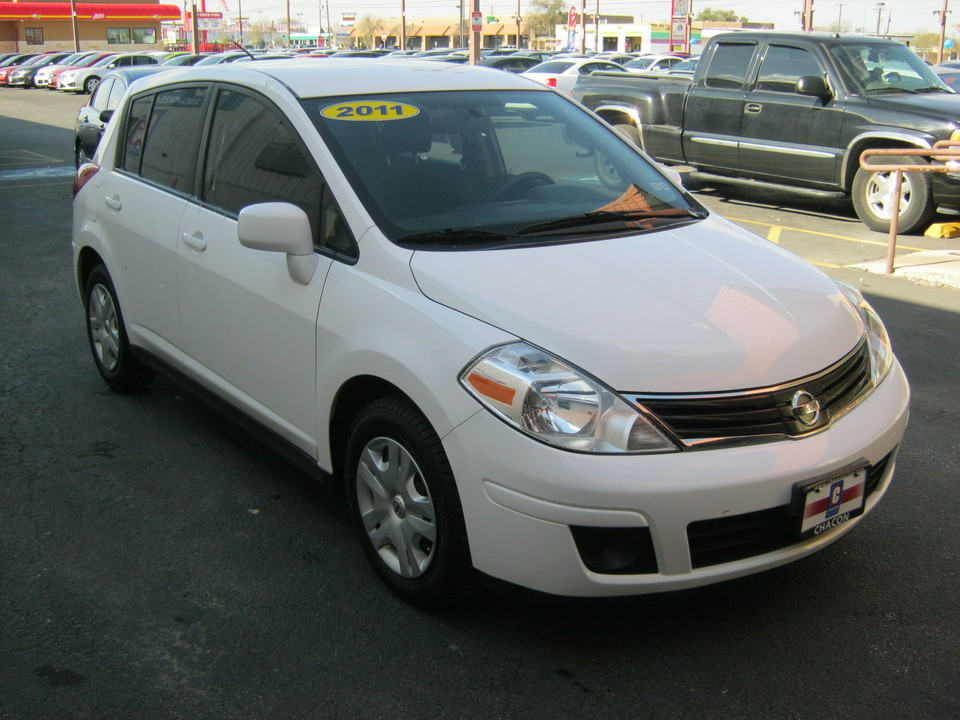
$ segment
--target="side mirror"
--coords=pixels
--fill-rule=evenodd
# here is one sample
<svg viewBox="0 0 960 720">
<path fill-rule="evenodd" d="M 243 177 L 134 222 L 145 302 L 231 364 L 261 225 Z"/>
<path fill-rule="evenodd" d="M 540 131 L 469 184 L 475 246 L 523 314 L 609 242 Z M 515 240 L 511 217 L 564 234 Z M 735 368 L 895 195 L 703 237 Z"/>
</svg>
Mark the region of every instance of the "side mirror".
<svg viewBox="0 0 960 720">
<path fill-rule="evenodd" d="M 796 86 L 796 93 L 808 96 L 819 97 L 826 101 L 832 98 L 832 94 L 822 77 L 814 76 L 804 76 L 799 79 Z"/>
<path fill-rule="evenodd" d="M 101 122 L 105 124 L 110 121 L 115 111 L 116 110 L 105 110 L 100 113 L 99 118 Z"/>
<path fill-rule="evenodd" d="M 249 249 L 276 252 L 286 253 L 288 272 L 294 281 L 304 285 L 309 284 L 315 272 L 318 262 L 313 246 L 312 233 L 308 217 L 302 209 L 289 203 L 271 202 L 251 205 L 241 209 L 238 220 L 238 237 L 241 244 Z"/>
</svg>

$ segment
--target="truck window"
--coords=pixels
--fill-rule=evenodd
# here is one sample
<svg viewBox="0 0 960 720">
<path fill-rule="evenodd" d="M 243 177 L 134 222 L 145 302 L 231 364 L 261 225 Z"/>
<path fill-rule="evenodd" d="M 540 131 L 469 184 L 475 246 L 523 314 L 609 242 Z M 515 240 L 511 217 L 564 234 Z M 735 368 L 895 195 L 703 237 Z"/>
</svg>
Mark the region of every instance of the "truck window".
<svg viewBox="0 0 960 720">
<path fill-rule="evenodd" d="M 736 89 L 743 86 L 748 68 L 756 46 L 752 44 L 734 43 L 718 43 L 708 66 L 704 82 L 707 87 Z"/>
<path fill-rule="evenodd" d="M 795 92 L 797 82 L 801 77 L 808 76 L 824 77 L 824 73 L 816 59 L 807 51 L 801 48 L 773 45 L 768 48 L 761 65 L 756 84 L 756 89 L 761 90 L 783 92 Z"/>
</svg>

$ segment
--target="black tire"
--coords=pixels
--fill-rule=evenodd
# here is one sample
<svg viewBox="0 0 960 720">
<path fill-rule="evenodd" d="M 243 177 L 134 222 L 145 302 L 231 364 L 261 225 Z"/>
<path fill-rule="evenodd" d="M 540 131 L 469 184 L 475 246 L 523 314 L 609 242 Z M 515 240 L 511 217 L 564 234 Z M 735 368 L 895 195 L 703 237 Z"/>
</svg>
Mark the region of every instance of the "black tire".
<svg viewBox="0 0 960 720">
<path fill-rule="evenodd" d="M 78 141 L 75 148 L 75 164 L 77 169 L 83 164 L 89 161 L 83 149 L 82 144 Z"/>
<path fill-rule="evenodd" d="M 95 76 L 90 77 L 86 78 L 83 84 L 83 92 L 87 94 L 91 94 L 96 88 L 100 82 L 100 78 Z"/>
<path fill-rule="evenodd" d="M 142 388 L 152 380 L 155 373 L 141 363 L 134 357 L 128 341 L 116 293 L 108 272 L 102 264 L 93 268 L 86 281 L 84 293 L 84 306 L 88 339 L 97 369 L 110 388 L 118 392 L 131 392 Z"/>
<path fill-rule="evenodd" d="M 614 160 L 599 150 L 595 154 L 594 159 L 595 171 L 600 182 L 609 189 L 617 191 L 624 191 L 626 187 Z M 641 147 L 639 131 L 633 125 L 625 124 L 618 124 L 612 126 L 615 131 L 637 148 Z"/>
<path fill-rule="evenodd" d="M 404 398 L 398 396 L 377 400 L 360 413 L 352 427 L 347 448 L 344 475 L 345 491 L 352 519 L 367 558 L 387 585 L 404 600 L 418 606 L 436 608 L 459 601 L 476 589 L 476 574 L 472 567 L 461 506 L 453 475 L 440 440 L 424 416 Z"/>
<path fill-rule="evenodd" d="M 642 148 L 639 130 L 634 125 L 628 124 L 616 124 L 612 127 L 632 144 L 639 148 Z"/>
<path fill-rule="evenodd" d="M 895 173 L 891 171 L 875 170 L 865 170 L 861 168 L 857 170 L 852 186 L 851 197 L 856 214 L 867 227 L 874 231 L 888 233 L 893 212 L 893 187 L 895 180 Z M 906 234 L 926 230 L 936 211 L 931 192 L 931 181 L 928 173 L 908 173 L 902 175 L 900 198 L 900 212 L 898 220 L 898 233 Z M 870 159 L 875 164 L 925 164 L 921 159 L 907 157 L 882 157 Z"/>
</svg>

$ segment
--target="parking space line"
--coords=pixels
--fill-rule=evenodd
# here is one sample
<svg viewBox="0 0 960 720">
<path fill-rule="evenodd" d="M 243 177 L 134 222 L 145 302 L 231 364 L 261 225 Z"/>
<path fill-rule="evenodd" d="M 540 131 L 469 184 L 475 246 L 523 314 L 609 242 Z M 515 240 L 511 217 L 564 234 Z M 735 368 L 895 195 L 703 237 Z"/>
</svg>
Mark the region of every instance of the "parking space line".
<svg viewBox="0 0 960 720">
<path fill-rule="evenodd" d="M 780 232 L 784 230 L 842 240 L 849 242 L 868 244 L 883 247 L 887 247 L 888 241 L 875 241 L 866 239 L 856 238 L 818 231 L 804 229 L 752 220 L 729 217 L 726 218 L 734 222 L 754 224 L 771 228 L 771 235 L 773 232 L 773 228 L 777 229 L 776 235 L 777 240 L 773 242 L 779 242 Z M 904 245 L 898 242 L 897 247 L 898 249 L 921 252 L 930 250 L 930 248 L 923 248 Z"/>
</svg>

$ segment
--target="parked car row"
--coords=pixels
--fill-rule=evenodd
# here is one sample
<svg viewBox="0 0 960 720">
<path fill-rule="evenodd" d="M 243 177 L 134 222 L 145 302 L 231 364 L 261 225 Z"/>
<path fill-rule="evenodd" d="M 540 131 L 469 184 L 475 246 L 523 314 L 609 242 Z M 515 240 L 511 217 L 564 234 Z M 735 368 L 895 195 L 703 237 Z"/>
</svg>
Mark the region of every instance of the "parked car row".
<svg viewBox="0 0 960 720">
<path fill-rule="evenodd" d="M 127 88 L 134 80 L 160 71 L 188 66 L 200 67 L 223 64 L 318 57 L 315 53 L 258 53 L 241 50 L 219 53 L 177 53 L 164 59 L 148 53 L 115 54 L 96 52 L 74 54 L 46 64 L 35 84 L 39 87 L 91 94 L 90 100 L 79 111 L 76 125 L 74 154 L 77 168 L 92 158 L 108 123 Z M 480 65 L 516 73 L 569 94 L 578 76 L 597 71 L 626 71 L 625 67 L 600 55 L 590 57 L 556 54 L 544 63 L 535 52 L 507 50 L 490 53 L 481 58 Z M 405 60 L 412 59 L 440 62 L 467 63 L 469 58 L 466 50 L 444 50 L 409 53 L 378 51 L 345 51 L 329 54 L 331 58 L 379 57 Z"/>
</svg>

